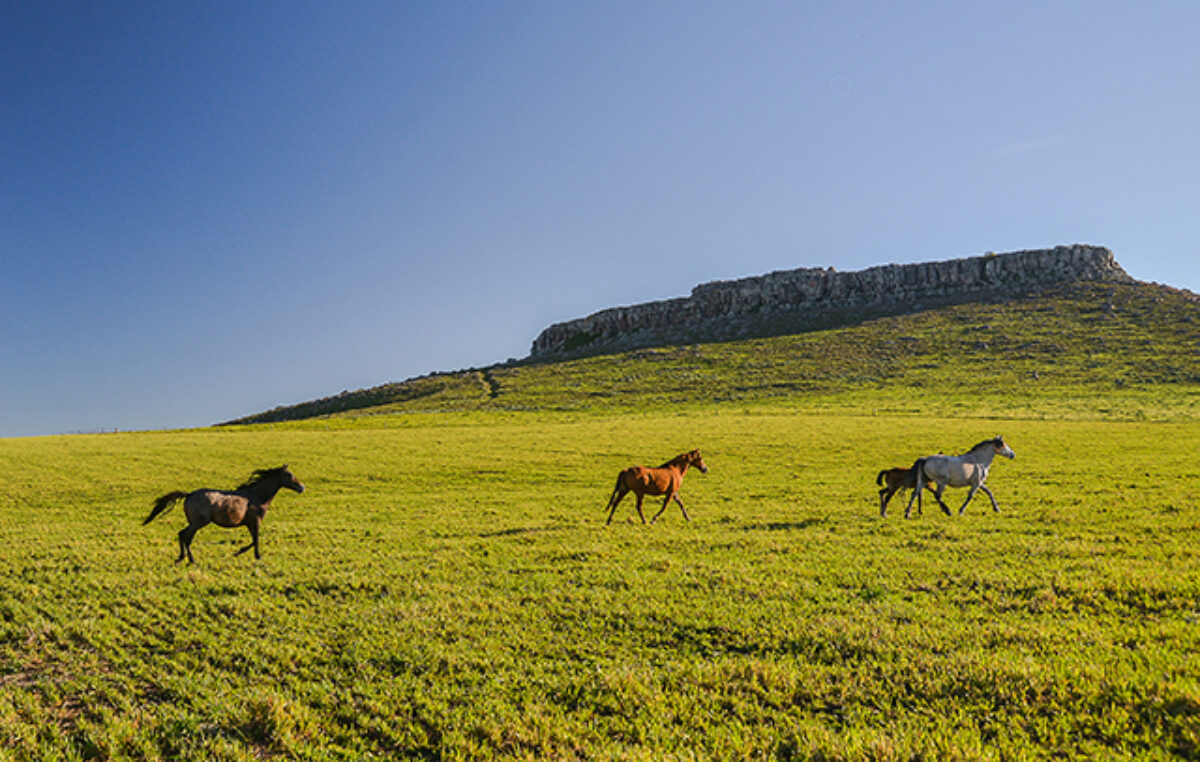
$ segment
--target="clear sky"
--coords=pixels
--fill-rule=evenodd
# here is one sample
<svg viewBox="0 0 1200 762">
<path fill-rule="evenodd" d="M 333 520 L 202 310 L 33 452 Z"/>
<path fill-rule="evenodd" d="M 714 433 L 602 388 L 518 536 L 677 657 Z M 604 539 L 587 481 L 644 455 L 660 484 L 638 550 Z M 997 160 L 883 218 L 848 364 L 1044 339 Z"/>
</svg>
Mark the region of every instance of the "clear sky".
<svg viewBox="0 0 1200 762">
<path fill-rule="evenodd" d="M 612 306 L 684 295 L 697 283 L 805 266 L 866 267 L 1076 243 L 1108 245 L 1131 276 L 1200 291 L 1200 2 L 482 2 L 0 2 L 0 436 L 203 425 L 341 391 L 524 356 L 543 326 Z"/>
</svg>

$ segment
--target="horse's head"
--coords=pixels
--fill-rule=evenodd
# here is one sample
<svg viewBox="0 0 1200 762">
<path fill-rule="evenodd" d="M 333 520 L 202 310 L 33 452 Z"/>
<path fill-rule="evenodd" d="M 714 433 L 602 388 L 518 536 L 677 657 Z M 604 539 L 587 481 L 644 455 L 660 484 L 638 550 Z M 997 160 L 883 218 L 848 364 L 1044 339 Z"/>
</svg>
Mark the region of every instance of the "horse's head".
<svg viewBox="0 0 1200 762">
<path fill-rule="evenodd" d="M 279 474 L 281 488 L 287 488 L 299 493 L 303 493 L 305 489 L 304 485 L 296 479 L 296 478 L 290 471 L 287 465 L 283 465 L 276 470 Z"/>
<path fill-rule="evenodd" d="M 1015 452 L 1007 445 L 1003 439 L 1003 437 L 998 435 L 992 442 L 995 447 L 996 453 L 1011 459 L 1015 459 Z"/>
<path fill-rule="evenodd" d="M 698 449 L 695 449 L 686 454 L 686 460 L 689 466 L 695 467 L 702 473 L 707 473 L 708 469 L 702 458 Z"/>
</svg>

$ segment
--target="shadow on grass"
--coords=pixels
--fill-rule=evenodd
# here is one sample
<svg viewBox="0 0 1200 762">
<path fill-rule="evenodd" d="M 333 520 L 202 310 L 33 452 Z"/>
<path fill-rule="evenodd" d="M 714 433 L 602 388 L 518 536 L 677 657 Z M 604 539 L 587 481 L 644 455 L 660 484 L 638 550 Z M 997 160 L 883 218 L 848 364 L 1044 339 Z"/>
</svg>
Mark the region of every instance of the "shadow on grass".
<svg viewBox="0 0 1200 762">
<path fill-rule="evenodd" d="M 545 526 L 541 527 L 517 527 L 481 533 L 476 536 L 482 538 L 490 538 L 540 533 L 548 532 L 561 531 L 562 527 Z"/>
<path fill-rule="evenodd" d="M 748 531 L 784 531 L 804 529 L 827 522 L 824 517 L 810 517 L 799 521 L 789 522 L 773 522 L 750 524 L 743 527 Z"/>
</svg>

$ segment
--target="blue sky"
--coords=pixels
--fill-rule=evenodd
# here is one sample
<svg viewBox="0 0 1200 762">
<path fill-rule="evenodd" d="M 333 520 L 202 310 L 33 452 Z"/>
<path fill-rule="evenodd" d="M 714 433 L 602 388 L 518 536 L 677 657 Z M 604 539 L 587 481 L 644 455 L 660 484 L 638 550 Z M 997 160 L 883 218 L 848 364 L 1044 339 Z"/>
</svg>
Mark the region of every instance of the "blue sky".
<svg viewBox="0 0 1200 762">
<path fill-rule="evenodd" d="M 872 3 L 618 2 L 0 3 L 0 436 L 204 425 L 341 391 L 523 356 L 543 326 L 612 306 L 683 295 L 696 283 L 804 266 L 833 266 L 843 270 L 1081 242 L 1109 246 L 1131 276 L 1200 291 L 1200 60 L 1195 44 L 1200 4 L 1189 2 Z"/>
</svg>

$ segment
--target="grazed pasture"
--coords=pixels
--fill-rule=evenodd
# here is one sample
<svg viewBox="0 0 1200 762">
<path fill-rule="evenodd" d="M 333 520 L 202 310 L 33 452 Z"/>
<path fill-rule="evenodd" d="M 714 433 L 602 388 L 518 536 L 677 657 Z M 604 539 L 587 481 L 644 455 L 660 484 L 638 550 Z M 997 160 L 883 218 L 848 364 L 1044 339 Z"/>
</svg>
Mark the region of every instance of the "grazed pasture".
<svg viewBox="0 0 1200 762">
<path fill-rule="evenodd" d="M 375 416 L 259 427 L 0 441 L 0 757 L 259 759 L 263 758 L 856 759 L 1170 758 L 1200 756 L 1200 425 L 1177 407 L 1174 422 L 1120 421 L 1046 408 L 1021 416 L 873 414 L 880 406 L 854 403 L 820 409 L 762 402 L 720 406 L 659 406 L 656 412 L 482 412 Z M 879 518 L 875 472 L 936 450 L 959 451 L 1000 432 L 1018 456 L 995 465 L 990 481 L 1003 513 L 978 498 L 963 517 L 946 518 L 928 502 L 921 519 Z M 234 486 L 254 469 L 287 462 L 309 490 L 279 495 L 263 526 L 261 562 L 231 553 L 247 541 L 244 530 L 204 529 L 194 540 L 195 567 L 175 566 L 179 510 L 142 528 L 152 498 L 169 490 Z M 711 473 L 688 473 L 682 493 L 694 522 L 670 508 L 653 528 L 630 522 L 631 503 L 605 528 L 603 507 L 618 469 L 636 462 L 656 464 L 699 446 Z"/>
</svg>

